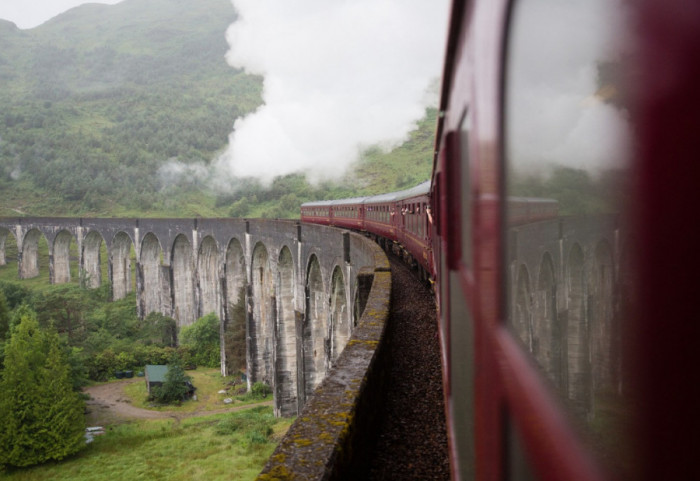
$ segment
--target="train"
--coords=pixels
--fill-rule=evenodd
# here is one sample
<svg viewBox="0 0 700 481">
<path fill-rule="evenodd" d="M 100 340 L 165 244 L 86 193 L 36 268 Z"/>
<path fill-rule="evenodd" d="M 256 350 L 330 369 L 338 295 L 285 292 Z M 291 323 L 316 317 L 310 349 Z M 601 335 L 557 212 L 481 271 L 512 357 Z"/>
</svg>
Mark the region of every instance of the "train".
<svg viewBox="0 0 700 481">
<path fill-rule="evenodd" d="M 419 277 L 423 280 L 435 279 L 437 274 L 432 253 L 433 245 L 433 219 L 431 211 L 430 194 L 431 181 L 426 181 L 411 188 L 384 194 L 343 199 L 306 202 L 300 207 L 300 220 L 306 222 L 360 231 L 374 237 L 383 247 L 389 248 L 418 270 Z M 518 225 L 556 218 L 559 211 L 559 202 L 554 199 L 525 197 L 510 197 L 508 201 L 509 209 L 514 213 L 510 221 L 511 225 Z"/>
<path fill-rule="evenodd" d="M 700 479 L 697 407 L 700 403 L 700 374 L 695 363 L 700 330 L 694 303 L 700 254 L 690 230 L 700 174 L 700 62 L 700 3 L 681 0 L 578 0 L 570 2 L 551 0 L 454 0 L 451 5 L 431 179 L 411 189 L 374 196 L 302 204 L 301 221 L 358 230 L 401 252 L 435 283 L 452 479 L 459 480 L 521 480 L 575 481 Z M 606 186 L 616 203 L 615 216 L 584 216 L 567 224 L 558 214 L 558 199 L 534 199 L 521 195 L 514 179 L 558 162 L 599 180 L 612 168 L 623 181 Z M 588 244 L 593 232 L 611 232 L 604 241 Z M 532 241 L 528 255 L 516 243 L 527 235 Z"/>
</svg>

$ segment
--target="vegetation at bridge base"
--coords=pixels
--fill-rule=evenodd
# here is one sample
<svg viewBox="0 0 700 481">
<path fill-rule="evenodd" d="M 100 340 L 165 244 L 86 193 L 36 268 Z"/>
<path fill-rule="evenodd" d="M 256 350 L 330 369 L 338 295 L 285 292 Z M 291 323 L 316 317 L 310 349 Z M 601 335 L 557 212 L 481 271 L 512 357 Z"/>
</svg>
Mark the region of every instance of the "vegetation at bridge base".
<svg viewBox="0 0 700 481">
<path fill-rule="evenodd" d="M 267 407 L 255 407 L 238 415 L 225 418 L 216 425 L 215 431 L 217 435 L 232 435 L 236 433 L 244 433 L 245 439 L 251 445 L 267 443 L 274 430 L 273 428 L 276 423 L 276 419 L 272 411 Z"/>
<path fill-rule="evenodd" d="M 237 295 L 238 302 L 229 307 L 229 317 L 224 324 L 224 334 L 225 364 L 226 372 L 230 375 L 237 375 L 238 372 L 244 372 L 246 364 L 246 317 L 245 286 L 241 286 Z"/>
<path fill-rule="evenodd" d="M 0 465 L 19 467 L 28 466 L 52 460 L 60 460 L 79 451 L 84 445 L 84 402 L 73 389 L 70 377 L 70 370 L 58 335 L 53 328 L 41 329 L 35 317 L 30 314 L 24 314 L 17 324 L 13 326 L 9 340 L 5 348 L 4 367 L 0 384 Z"/>
<path fill-rule="evenodd" d="M 215 314 L 211 313 L 199 319 L 189 326 L 183 326 L 180 331 L 180 341 L 182 346 L 190 349 L 192 353 L 191 360 L 197 365 L 208 367 L 219 367 L 221 362 L 220 341 L 220 323 L 218 318 Z"/>
<path fill-rule="evenodd" d="M 185 330 L 184 341 L 178 344 L 178 329 L 175 320 L 160 313 L 151 313 L 143 319 L 138 319 L 134 293 L 121 300 L 110 301 L 110 285 L 106 284 L 96 289 L 87 289 L 74 282 L 58 285 L 45 285 L 31 289 L 23 287 L 26 281 L 0 281 L 0 296 L 6 296 L 9 301 L 3 304 L 0 300 L 0 328 L 3 324 L 3 319 L 8 318 L 7 325 L 15 324 L 24 315 L 32 315 L 43 329 L 53 326 L 61 340 L 65 356 L 69 365 L 71 382 L 76 390 L 92 381 L 105 381 L 114 376 L 116 371 L 132 370 L 136 372 L 142 370 L 146 364 L 167 364 L 175 362 L 184 366 L 192 364 L 214 367 L 220 366 L 219 335 L 219 319 L 212 315 L 207 316 Z M 5 342 L 0 331 L 0 367 L 2 363 Z M 7 306 L 7 314 L 3 316 L 3 306 Z M 6 265 L 1 270 L 12 268 Z"/>
<path fill-rule="evenodd" d="M 165 376 L 165 379 L 162 385 L 151 387 L 149 399 L 160 404 L 178 404 L 186 399 L 187 395 L 190 391 L 189 385 L 193 379 L 190 376 L 186 375 L 183 368 L 178 363 L 168 364 L 168 370 Z"/>
</svg>

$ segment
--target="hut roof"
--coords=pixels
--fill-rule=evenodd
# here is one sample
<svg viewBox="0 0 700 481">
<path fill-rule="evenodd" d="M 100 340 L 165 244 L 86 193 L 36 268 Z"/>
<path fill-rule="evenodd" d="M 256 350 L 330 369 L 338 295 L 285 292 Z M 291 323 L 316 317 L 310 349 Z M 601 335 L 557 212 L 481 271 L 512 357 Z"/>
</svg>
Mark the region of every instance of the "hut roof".
<svg viewBox="0 0 700 481">
<path fill-rule="evenodd" d="M 149 383 L 156 382 L 165 382 L 165 377 L 168 371 L 168 367 L 165 365 L 146 365 L 145 370 L 145 374 L 147 378 Z"/>
</svg>

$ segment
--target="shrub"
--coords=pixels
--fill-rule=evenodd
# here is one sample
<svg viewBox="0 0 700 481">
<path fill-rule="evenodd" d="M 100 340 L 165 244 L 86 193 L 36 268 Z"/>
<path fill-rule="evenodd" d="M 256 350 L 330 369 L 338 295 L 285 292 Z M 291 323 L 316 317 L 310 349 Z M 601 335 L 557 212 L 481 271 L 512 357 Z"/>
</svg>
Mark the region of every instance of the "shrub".
<svg viewBox="0 0 700 481">
<path fill-rule="evenodd" d="M 117 354 L 116 359 L 116 370 L 132 370 L 137 367 L 137 363 L 136 359 L 133 354 L 124 351 Z"/>
<path fill-rule="evenodd" d="M 117 357 L 112 349 L 107 349 L 98 354 L 88 362 L 88 374 L 90 379 L 98 381 L 106 381 L 117 368 Z"/>
<path fill-rule="evenodd" d="M 252 385 L 251 392 L 253 399 L 264 399 L 268 395 L 273 393 L 269 385 L 261 382 L 257 382 Z"/>
<path fill-rule="evenodd" d="M 219 367 L 221 358 L 220 351 L 220 325 L 218 317 L 212 313 L 201 318 L 191 325 L 183 327 L 180 332 L 180 340 L 182 346 L 191 349 L 192 355 L 191 363 L 208 367 Z"/>
<path fill-rule="evenodd" d="M 215 433 L 219 435 L 232 435 L 236 433 L 242 433 L 250 444 L 261 444 L 266 443 L 273 432 L 273 426 L 275 422 L 274 416 L 270 408 L 263 406 L 234 414 L 218 423 L 215 429 Z"/>
</svg>

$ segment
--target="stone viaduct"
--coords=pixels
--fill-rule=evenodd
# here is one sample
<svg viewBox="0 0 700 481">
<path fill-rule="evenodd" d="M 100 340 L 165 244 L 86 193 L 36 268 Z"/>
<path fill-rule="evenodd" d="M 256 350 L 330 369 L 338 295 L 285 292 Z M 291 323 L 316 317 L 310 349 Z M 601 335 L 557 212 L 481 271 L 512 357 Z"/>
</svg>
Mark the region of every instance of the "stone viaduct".
<svg viewBox="0 0 700 481">
<path fill-rule="evenodd" d="M 508 318 L 510 326 L 539 367 L 576 413 L 588 417 L 592 415 L 596 393 L 606 389 L 618 392 L 621 388 L 621 339 L 620 312 L 626 278 L 625 259 L 622 253 L 618 216 L 565 217 L 511 228 L 507 239 L 509 298 Z"/>
<path fill-rule="evenodd" d="M 228 333 L 245 332 L 247 382 L 263 381 L 274 388 L 277 415 L 296 415 L 346 345 L 361 313 L 371 285 L 376 253 L 371 243 L 362 237 L 345 231 L 287 221 L 223 219 L 0 218 L 0 266 L 6 262 L 5 247 L 8 235 L 16 241 L 19 278 L 30 278 L 39 275 L 39 239 L 44 237 L 48 245 L 50 283 L 65 283 L 71 280 L 70 262 L 77 262 L 83 282 L 89 287 L 98 287 L 102 279 L 101 245 L 106 246 L 108 275 L 115 299 L 123 298 L 135 288 L 138 312 L 141 317 L 155 311 L 175 318 L 179 326 L 191 325 L 198 317 L 214 312 L 221 321 L 222 371 L 240 368 L 226 362 L 225 342 Z M 77 244 L 77 259 L 70 259 L 71 242 Z"/>
<path fill-rule="evenodd" d="M 190 324 L 198 317 L 214 311 L 222 321 L 222 340 L 230 329 L 245 327 L 248 382 L 265 381 L 273 387 L 276 415 L 300 415 L 269 460 L 259 479 L 273 478 L 280 473 L 293 473 L 304 479 L 333 479 L 333 473 L 348 475 L 371 443 L 362 437 L 372 430 L 376 402 L 380 402 L 386 362 L 383 340 L 391 293 L 390 266 L 380 247 L 360 235 L 341 230 L 289 221 L 222 219 L 138 219 L 0 218 L 0 265 L 5 263 L 5 243 L 9 235 L 16 241 L 19 277 L 25 278 L 38 275 L 38 239 L 45 237 L 49 250 L 49 277 L 54 284 L 70 280 L 70 243 L 76 242 L 78 267 L 86 286 L 97 287 L 102 279 L 100 253 L 106 251 L 108 275 L 116 299 L 135 289 L 139 316 L 155 311 L 175 317 L 180 325 Z M 622 389 L 620 306 L 625 302 L 626 268 L 617 216 L 561 218 L 510 228 L 505 240 L 508 325 L 572 409 L 589 418 L 594 409 L 595 393 L 603 388 Z M 225 349 L 222 353 L 222 370 L 226 369 Z"/>
</svg>

